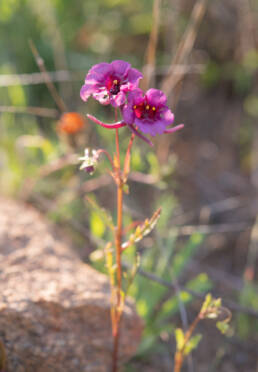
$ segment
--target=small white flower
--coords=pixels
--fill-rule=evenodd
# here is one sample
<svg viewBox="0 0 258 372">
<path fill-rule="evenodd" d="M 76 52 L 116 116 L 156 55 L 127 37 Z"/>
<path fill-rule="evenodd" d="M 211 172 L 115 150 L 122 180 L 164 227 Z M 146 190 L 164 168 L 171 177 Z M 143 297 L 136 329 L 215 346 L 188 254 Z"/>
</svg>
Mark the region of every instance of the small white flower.
<svg viewBox="0 0 258 372">
<path fill-rule="evenodd" d="M 92 150 L 91 154 L 89 148 L 86 148 L 84 152 L 84 156 L 83 157 L 79 157 L 79 161 L 82 161 L 81 167 L 79 168 L 84 170 L 88 173 L 92 175 L 95 170 L 96 164 L 97 166 L 98 157 L 98 153 L 96 150 Z"/>
</svg>

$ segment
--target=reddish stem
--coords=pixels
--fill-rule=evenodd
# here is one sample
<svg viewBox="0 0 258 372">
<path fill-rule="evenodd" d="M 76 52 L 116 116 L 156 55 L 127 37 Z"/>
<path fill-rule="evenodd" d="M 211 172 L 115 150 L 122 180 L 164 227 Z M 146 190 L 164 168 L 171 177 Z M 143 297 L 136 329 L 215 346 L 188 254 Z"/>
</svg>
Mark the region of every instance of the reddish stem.
<svg viewBox="0 0 258 372">
<path fill-rule="evenodd" d="M 123 173 L 124 178 L 124 182 L 126 183 L 128 175 L 130 171 L 130 164 L 131 154 L 131 150 L 135 136 L 135 135 L 136 134 L 132 133 L 128 146 L 126 153 L 124 164 L 124 175 Z"/>
<path fill-rule="evenodd" d="M 121 301 L 122 279 L 122 275 L 121 256 L 122 250 L 121 246 L 122 228 L 122 217 L 123 195 L 123 185 L 121 182 L 117 189 L 117 226 L 115 244 L 116 242 L 116 253 L 117 275 L 117 300 L 115 312 L 115 328 L 113 331 L 114 342 L 113 355 L 113 367 L 112 371 L 117 372 L 118 362 L 119 343 L 120 337 L 120 322 L 122 313 L 121 312 Z"/>
<path fill-rule="evenodd" d="M 112 363 L 112 372 L 117 372 L 118 368 L 119 341 L 120 339 L 120 322 L 122 314 L 121 303 L 122 279 L 122 273 L 121 256 L 122 250 L 121 243 L 122 235 L 123 203 L 123 180 L 121 176 L 120 152 L 119 145 L 119 138 L 118 129 L 116 129 L 116 145 L 117 167 L 117 223 L 116 234 L 115 238 L 116 254 L 117 276 L 117 300 L 115 310 L 115 322 L 113 332 L 113 342 L 114 340 Z M 117 120 L 117 109 L 115 112 L 115 120 Z"/>
<path fill-rule="evenodd" d="M 92 115 L 91 114 L 87 114 L 87 117 L 94 122 L 99 125 L 105 128 L 110 129 L 117 129 L 126 126 L 127 124 L 122 121 L 117 122 L 109 124 L 101 121 Z"/>
<path fill-rule="evenodd" d="M 99 149 L 98 151 L 97 149 L 97 154 L 101 154 L 101 153 L 105 154 L 111 165 L 114 172 L 115 167 L 112 159 L 109 153 L 104 149 Z"/>
<path fill-rule="evenodd" d="M 183 345 L 180 350 L 177 351 L 175 355 L 174 362 L 174 372 L 180 372 L 182 367 L 185 356 L 184 357 L 184 352 L 185 348 L 193 333 L 197 325 L 201 319 L 201 313 L 199 313 L 195 319 L 186 333 L 184 338 L 184 342 Z"/>
</svg>

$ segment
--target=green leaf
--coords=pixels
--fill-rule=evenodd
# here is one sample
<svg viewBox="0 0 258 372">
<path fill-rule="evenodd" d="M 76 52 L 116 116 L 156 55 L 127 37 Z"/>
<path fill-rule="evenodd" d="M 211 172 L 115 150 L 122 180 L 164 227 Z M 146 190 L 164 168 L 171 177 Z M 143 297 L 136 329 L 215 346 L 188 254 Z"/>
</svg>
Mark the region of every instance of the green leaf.
<svg viewBox="0 0 258 372">
<path fill-rule="evenodd" d="M 187 289 L 189 289 L 198 292 L 206 292 L 212 288 L 212 282 L 208 277 L 206 273 L 201 273 L 191 280 L 187 282 Z"/>
<path fill-rule="evenodd" d="M 218 321 L 216 324 L 217 329 L 223 334 L 227 333 L 229 329 L 229 324 L 227 322 L 223 321 Z"/>
<path fill-rule="evenodd" d="M 209 292 L 206 296 L 201 309 L 201 313 L 205 313 L 209 307 L 212 301 L 212 296 Z"/>
<path fill-rule="evenodd" d="M 100 230 L 103 232 L 103 225 L 105 230 L 105 227 L 108 227 L 114 233 L 115 227 L 113 223 L 111 215 L 103 208 L 99 206 L 97 202 L 94 199 L 87 196 L 85 199 L 93 210 L 94 210 L 93 214 L 96 220 L 98 219 L 99 220 L 95 223 L 100 223 L 101 227 L 96 226 L 92 226 L 94 230 L 93 233 L 97 231 L 96 236 L 101 236 L 102 234 L 99 234 Z"/>
<path fill-rule="evenodd" d="M 178 351 L 181 351 L 184 346 L 185 338 L 185 336 L 183 330 L 181 328 L 177 328 L 175 331 L 175 335 L 177 348 Z"/>
<path fill-rule="evenodd" d="M 189 354 L 192 351 L 197 348 L 199 343 L 202 338 L 202 336 L 201 334 L 197 334 L 191 338 L 190 339 L 187 343 L 184 349 L 184 354 L 185 356 Z"/>
<path fill-rule="evenodd" d="M 102 237 L 105 230 L 105 226 L 102 219 L 99 216 L 95 211 L 92 211 L 90 219 L 90 229 L 94 236 L 95 235 L 99 237 Z"/>
<path fill-rule="evenodd" d="M 177 253 L 175 254 L 171 270 L 175 276 L 176 277 L 178 277 L 182 271 L 189 260 L 191 259 L 201 243 L 203 238 L 201 234 L 197 233 L 194 233 L 190 238 L 186 246 L 181 250 Z"/>
<path fill-rule="evenodd" d="M 150 219 L 146 219 L 143 224 L 142 224 L 138 226 L 133 234 L 131 234 L 128 241 L 122 244 L 122 249 L 125 249 L 137 242 L 141 240 L 148 234 L 153 230 L 160 216 L 161 212 L 161 208 L 158 208 Z"/>
</svg>

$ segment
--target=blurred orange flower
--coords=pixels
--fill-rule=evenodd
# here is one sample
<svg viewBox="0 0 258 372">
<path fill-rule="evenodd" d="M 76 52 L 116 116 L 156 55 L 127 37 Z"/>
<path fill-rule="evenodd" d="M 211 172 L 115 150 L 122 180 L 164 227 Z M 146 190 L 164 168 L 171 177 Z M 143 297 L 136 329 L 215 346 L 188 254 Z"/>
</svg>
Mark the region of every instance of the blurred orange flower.
<svg viewBox="0 0 258 372">
<path fill-rule="evenodd" d="M 64 113 L 58 123 L 58 130 L 62 132 L 63 133 L 70 134 L 74 134 L 81 130 L 82 130 L 83 126 L 84 126 L 85 122 L 84 118 L 79 114 L 75 112 L 67 112 L 69 113 Z"/>
</svg>

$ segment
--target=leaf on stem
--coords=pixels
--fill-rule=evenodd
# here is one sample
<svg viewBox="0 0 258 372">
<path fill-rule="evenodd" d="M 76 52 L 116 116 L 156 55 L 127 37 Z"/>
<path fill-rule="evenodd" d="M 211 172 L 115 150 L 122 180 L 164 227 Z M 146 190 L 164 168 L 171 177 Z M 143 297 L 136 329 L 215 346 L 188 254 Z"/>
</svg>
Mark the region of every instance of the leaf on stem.
<svg viewBox="0 0 258 372">
<path fill-rule="evenodd" d="M 97 202 L 91 198 L 87 196 L 85 198 L 88 203 L 92 209 L 94 209 L 97 214 L 103 222 L 107 228 L 108 227 L 114 234 L 115 228 L 115 227 L 113 223 L 111 215 L 103 208 L 99 206 Z"/>
<path fill-rule="evenodd" d="M 138 226 L 133 234 L 131 234 L 128 241 L 122 244 L 122 248 L 123 250 L 127 248 L 135 243 L 140 241 L 141 240 L 148 234 L 153 230 L 160 216 L 161 212 L 161 208 L 158 208 L 150 219 L 146 219 L 143 224 L 142 224 Z"/>
<path fill-rule="evenodd" d="M 131 270 L 125 273 L 125 277 L 127 278 L 127 287 L 125 291 L 125 297 L 126 297 L 131 286 L 137 273 L 138 269 L 140 265 L 140 255 L 137 253 L 136 252 L 134 263 L 130 269 Z"/>
<path fill-rule="evenodd" d="M 201 334 L 196 334 L 196 335 L 190 338 L 190 339 L 185 346 L 183 352 L 186 357 L 189 353 L 190 353 L 195 349 L 198 347 L 200 340 L 201 342 L 202 336 Z"/>
<path fill-rule="evenodd" d="M 218 319 L 217 323 L 216 324 L 217 328 L 224 334 L 225 333 L 229 330 L 229 323 L 231 319 L 232 315 L 229 309 L 226 308 L 222 306 L 222 302 L 220 297 L 217 299 L 213 298 L 211 294 L 207 294 L 207 295 L 203 304 L 201 310 L 199 314 L 200 319 L 208 318 L 209 319 Z"/>
<path fill-rule="evenodd" d="M 183 349 L 184 345 L 185 336 L 183 330 L 181 328 L 177 328 L 175 331 L 175 336 L 177 348 L 178 351 L 181 351 Z"/>
</svg>

